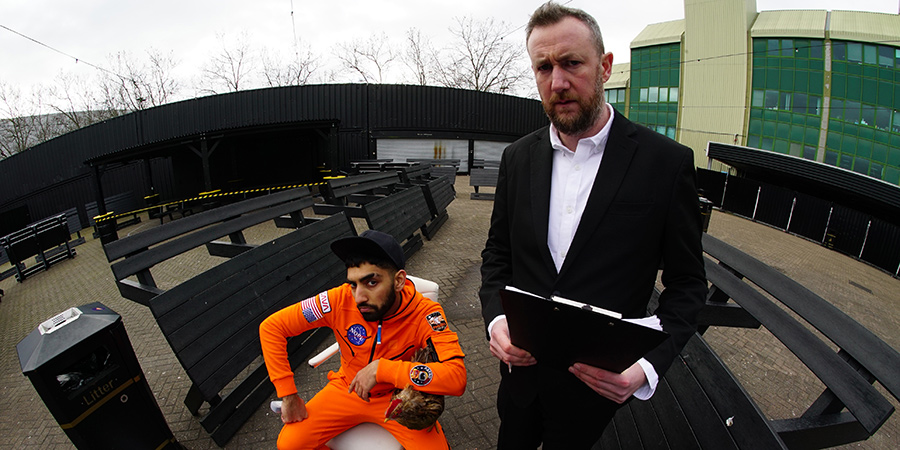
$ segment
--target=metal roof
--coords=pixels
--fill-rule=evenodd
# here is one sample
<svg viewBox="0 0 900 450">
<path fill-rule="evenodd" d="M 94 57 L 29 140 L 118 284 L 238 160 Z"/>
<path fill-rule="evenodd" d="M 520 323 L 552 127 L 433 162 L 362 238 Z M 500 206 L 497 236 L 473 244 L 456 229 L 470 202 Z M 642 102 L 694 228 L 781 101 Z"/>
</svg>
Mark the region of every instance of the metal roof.
<svg viewBox="0 0 900 450">
<path fill-rule="evenodd" d="M 750 31 L 752 37 L 795 37 L 824 39 L 828 13 L 824 10 L 785 10 L 783 11 L 764 11 L 760 12 Z"/>
<path fill-rule="evenodd" d="M 900 15 L 894 14 L 852 11 L 835 11 L 831 12 L 829 38 L 837 40 L 847 40 L 880 43 L 900 47 Z"/>
<path fill-rule="evenodd" d="M 625 88 L 628 86 L 628 82 L 630 78 L 631 63 L 613 64 L 611 77 L 604 85 L 605 89 Z"/>
<path fill-rule="evenodd" d="M 900 214 L 900 186 L 895 185 L 845 169 L 788 155 L 753 148 L 710 142 L 707 149 L 707 156 L 729 165 L 740 171 L 748 178 L 791 189 L 846 205 L 852 205 L 858 211 L 895 223 Z"/>
<path fill-rule="evenodd" d="M 680 43 L 685 30 L 685 19 L 681 19 L 673 21 L 651 24 L 644 28 L 632 41 L 630 45 L 630 49 L 673 43 Z"/>
</svg>

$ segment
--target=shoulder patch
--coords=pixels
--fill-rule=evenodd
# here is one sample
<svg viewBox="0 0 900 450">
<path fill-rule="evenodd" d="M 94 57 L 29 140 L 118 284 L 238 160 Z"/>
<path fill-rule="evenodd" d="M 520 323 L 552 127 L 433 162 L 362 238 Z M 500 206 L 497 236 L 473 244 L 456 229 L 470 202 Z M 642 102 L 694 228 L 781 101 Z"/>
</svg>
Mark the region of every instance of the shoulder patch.
<svg viewBox="0 0 900 450">
<path fill-rule="evenodd" d="M 411 382 L 417 386 L 422 387 L 428 385 L 431 381 L 433 377 L 432 371 L 429 367 L 425 365 L 420 364 L 413 367 L 410 371 L 410 378 Z"/>
<path fill-rule="evenodd" d="M 436 311 L 427 315 L 426 319 L 428 323 L 434 331 L 442 331 L 447 328 L 447 324 L 440 311 Z"/>
<path fill-rule="evenodd" d="M 301 304 L 302 312 L 307 322 L 312 323 L 324 317 L 323 316 L 315 297 L 311 297 L 302 301 Z"/>
<path fill-rule="evenodd" d="M 327 291 L 323 291 L 325 292 L 320 293 L 318 297 L 321 307 L 322 314 L 331 312 L 331 307 Z"/>
</svg>

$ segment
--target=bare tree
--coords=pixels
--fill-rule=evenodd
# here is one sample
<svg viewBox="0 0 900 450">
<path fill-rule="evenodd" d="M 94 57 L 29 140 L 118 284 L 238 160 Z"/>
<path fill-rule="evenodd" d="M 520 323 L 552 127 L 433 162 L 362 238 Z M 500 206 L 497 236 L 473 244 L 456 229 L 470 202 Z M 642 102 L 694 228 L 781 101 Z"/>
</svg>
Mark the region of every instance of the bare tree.
<svg viewBox="0 0 900 450">
<path fill-rule="evenodd" d="M 436 74 L 439 82 L 445 86 L 491 92 L 503 92 L 514 89 L 526 78 L 527 72 L 521 45 L 512 43 L 507 37 L 511 34 L 510 27 L 503 22 L 497 22 L 492 18 L 477 21 L 468 17 L 456 18 L 456 24 L 449 29 L 454 37 L 454 44 L 442 53 L 436 62 Z"/>
<path fill-rule="evenodd" d="M 337 56 L 344 68 L 357 75 L 365 83 L 383 83 L 385 72 L 397 56 L 391 46 L 385 33 L 380 34 L 373 34 L 368 40 L 354 40 L 348 43 L 343 43 L 338 46 Z"/>
<path fill-rule="evenodd" d="M 407 46 L 403 55 L 403 62 L 413 73 L 416 85 L 427 85 L 431 78 L 431 71 L 433 56 L 434 52 L 429 41 L 421 35 L 421 31 L 415 28 L 411 28 L 407 30 L 406 39 Z"/>
<path fill-rule="evenodd" d="M 0 116 L 7 119 L 0 119 L 0 159 L 5 158 L 22 151 L 35 144 L 35 119 L 37 115 L 22 95 L 20 90 L 11 86 L 0 80 Z"/>
<path fill-rule="evenodd" d="M 309 83 L 313 74 L 318 68 L 317 64 L 318 60 L 308 45 L 301 46 L 299 42 L 294 45 L 294 56 L 285 58 L 278 53 L 272 54 L 265 48 L 262 53 L 263 75 L 266 81 L 267 86 L 272 87 L 298 85 L 304 85 Z"/>
<path fill-rule="evenodd" d="M 44 111 L 48 110 L 56 112 L 55 121 L 44 121 L 45 125 L 42 133 L 46 139 L 52 138 L 54 134 L 62 133 L 75 130 L 108 118 L 109 114 L 99 107 L 103 102 L 98 100 L 95 89 L 87 79 L 71 73 L 60 72 L 54 80 L 54 84 L 34 97 L 36 103 L 48 103 L 46 108 L 39 106 L 38 109 Z"/>
<path fill-rule="evenodd" d="M 213 55 L 201 70 L 201 84 L 200 91 L 205 93 L 212 94 L 224 92 L 236 92 L 247 87 L 250 82 L 256 60 L 247 32 L 242 32 L 231 42 L 227 42 L 226 36 L 222 34 L 217 36 L 221 46 L 219 52 Z"/>
<path fill-rule="evenodd" d="M 171 53 L 165 54 L 151 48 L 147 53 L 147 62 L 138 61 L 127 52 L 122 51 L 109 57 L 110 70 L 105 71 L 100 81 L 100 91 L 102 106 L 107 115 L 113 116 L 164 104 L 172 100 L 179 90 L 179 82 L 173 77 L 172 72 L 177 65 Z"/>
</svg>

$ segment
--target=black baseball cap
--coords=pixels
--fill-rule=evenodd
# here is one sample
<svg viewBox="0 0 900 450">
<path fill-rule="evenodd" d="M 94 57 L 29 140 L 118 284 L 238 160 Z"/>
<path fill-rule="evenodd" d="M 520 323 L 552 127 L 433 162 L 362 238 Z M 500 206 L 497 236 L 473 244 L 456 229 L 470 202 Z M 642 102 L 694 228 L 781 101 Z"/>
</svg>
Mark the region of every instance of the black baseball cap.
<svg viewBox="0 0 900 450">
<path fill-rule="evenodd" d="M 366 230 L 358 236 L 339 239 L 332 242 L 330 246 L 332 250 L 337 256 L 343 260 L 352 255 L 359 255 L 363 257 L 367 255 L 378 255 L 386 258 L 393 262 L 398 269 L 405 269 L 405 258 L 403 250 L 393 236 L 376 230 Z"/>
</svg>

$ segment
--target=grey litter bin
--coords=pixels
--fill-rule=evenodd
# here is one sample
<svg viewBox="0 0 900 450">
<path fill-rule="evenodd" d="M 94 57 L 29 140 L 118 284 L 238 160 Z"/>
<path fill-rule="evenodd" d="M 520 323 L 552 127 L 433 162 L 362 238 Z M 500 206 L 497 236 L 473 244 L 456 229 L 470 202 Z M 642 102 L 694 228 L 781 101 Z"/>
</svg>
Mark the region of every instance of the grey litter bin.
<svg viewBox="0 0 900 450">
<path fill-rule="evenodd" d="M 180 449 L 162 414 L 150 389 L 128 338 L 121 316 L 100 303 L 92 303 L 65 311 L 41 324 L 17 345 L 17 349 L 23 374 L 27 376 L 51 413 L 76 447 L 83 449 L 105 449 L 110 448 L 133 449 Z"/>
</svg>

